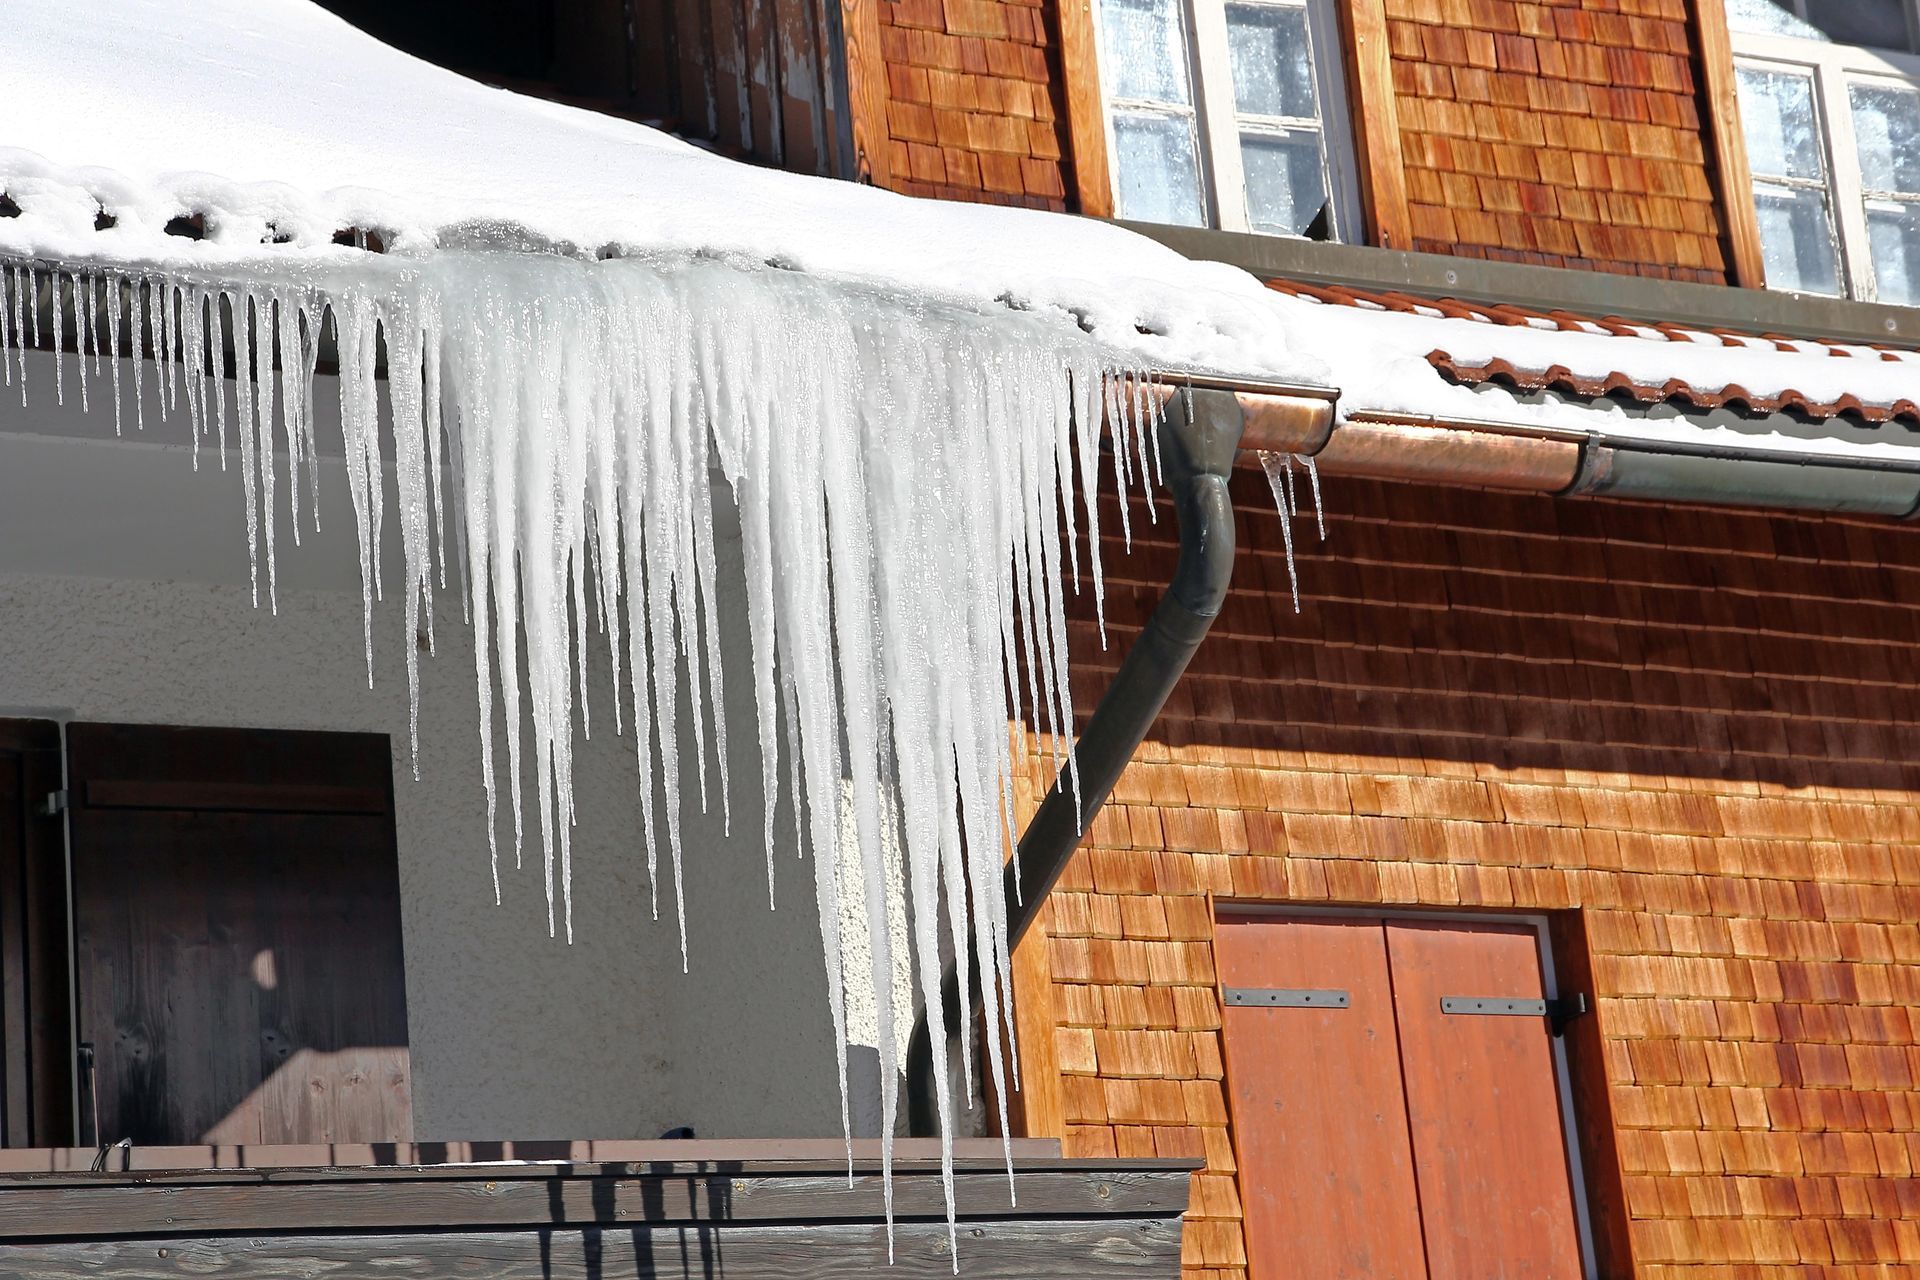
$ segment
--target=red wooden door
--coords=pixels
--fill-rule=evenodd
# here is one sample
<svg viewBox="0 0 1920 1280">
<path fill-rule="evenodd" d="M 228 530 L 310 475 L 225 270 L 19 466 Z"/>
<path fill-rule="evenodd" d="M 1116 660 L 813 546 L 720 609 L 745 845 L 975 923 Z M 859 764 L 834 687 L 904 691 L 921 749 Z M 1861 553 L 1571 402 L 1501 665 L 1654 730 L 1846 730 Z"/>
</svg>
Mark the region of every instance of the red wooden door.
<svg viewBox="0 0 1920 1280">
<path fill-rule="evenodd" d="M 1548 1020 L 1533 1006 L 1514 1014 L 1505 1002 L 1545 1000 L 1536 931 L 1524 925 L 1470 921 L 1401 921 L 1354 917 L 1225 917 L 1215 933 L 1228 1083 L 1252 1280 L 1299 1276 L 1426 1280 L 1580 1280 L 1582 1259 Z"/>
<path fill-rule="evenodd" d="M 1224 1006 L 1224 1036 L 1250 1264 L 1256 1277 L 1281 1275 L 1344 1280 L 1419 1280 L 1426 1275 L 1413 1164 L 1403 1099 L 1392 991 L 1380 920 L 1302 918 L 1280 921 L 1227 917 L 1216 932 L 1216 957 L 1222 987 L 1242 990 L 1345 991 L 1347 1007 Z"/>
<path fill-rule="evenodd" d="M 1447 997 L 1499 997 L 1531 1001 L 1545 998 L 1536 931 L 1523 925 L 1389 920 L 1385 929 L 1394 984 L 1409 1119 L 1413 1137 L 1430 1276 L 1435 1280 L 1579 1280 L 1582 1266 L 1549 1024 L 1543 1016 L 1443 1010 Z"/>
</svg>

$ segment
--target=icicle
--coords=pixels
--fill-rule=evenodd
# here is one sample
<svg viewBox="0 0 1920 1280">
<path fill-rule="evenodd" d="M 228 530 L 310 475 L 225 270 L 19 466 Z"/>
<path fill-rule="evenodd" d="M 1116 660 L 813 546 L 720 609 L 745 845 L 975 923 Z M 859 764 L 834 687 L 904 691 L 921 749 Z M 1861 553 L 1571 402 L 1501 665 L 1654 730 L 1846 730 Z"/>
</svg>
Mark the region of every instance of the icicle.
<svg viewBox="0 0 1920 1280">
<path fill-rule="evenodd" d="M 1268 480 L 1279 515 L 1294 611 L 1300 613 L 1299 585 L 1291 529 L 1292 520 L 1290 482 L 1286 455 L 1273 453 L 1259 450 L 1259 457 Z"/>
<path fill-rule="evenodd" d="M 11 386 L 13 381 L 12 372 L 12 349 L 15 339 L 15 326 L 12 321 L 14 292 L 18 287 L 15 278 L 16 268 L 0 264 L 0 385 Z"/>
<path fill-rule="evenodd" d="M 115 434 L 118 438 L 122 433 L 121 380 L 120 357 L 120 328 L 122 316 L 121 281 L 116 277 L 108 277 L 104 279 L 108 345 L 108 359 L 111 381 Z M 98 344 L 96 337 L 96 357 Z"/>
<path fill-rule="evenodd" d="M 82 413 L 89 410 L 88 384 L 88 349 L 90 343 L 97 343 L 97 335 L 92 332 L 92 279 L 75 273 L 71 278 L 71 302 L 75 326 L 75 350 L 77 358 L 76 375 Z M 86 301 L 83 307 L 81 287 L 84 280 L 87 287 Z"/>
<path fill-rule="evenodd" d="M 1297 460 L 1302 464 L 1309 478 L 1317 528 L 1320 541 L 1325 542 L 1327 534 L 1321 488 L 1315 458 L 1311 455 L 1296 455 Z"/>
<path fill-rule="evenodd" d="M 1027 720 L 1072 786 L 1067 579 L 1078 592 L 1083 513 L 1095 616 L 1105 634 L 1097 490 L 1102 418 L 1110 432 L 1125 537 L 1135 475 L 1152 511 L 1160 390 L 1076 329 L 714 260 L 448 254 L 225 281 L 157 275 L 133 281 L 130 354 L 151 347 L 163 414 L 184 381 L 192 442 L 211 436 L 225 466 L 227 350 L 232 345 L 237 447 L 256 594 L 264 546 L 268 605 L 277 608 L 275 412 L 296 541 L 306 506 L 318 527 L 319 458 L 312 389 L 327 325 L 337 354 L 346 476 L 358 549 L 369 682 L 390 459 L 398 520 L 412 760 L 418 769 L 419 648 L 432 645 L 433 590 L 452 560 L 472 626 L 491 879 L 501 899 L 498 786 L 509 787 L 516 868 L 528 838 L 523 771 L 531 769 L 550 931 L 572 933 L 573 736 L 590 728 L 588 650 L 596 624 L 608 638 L 615 732 L 632 723 L 641 802 L 640 844 L 658 916 L 659 845 L 667 846 L 683 968 L 690 964 L 681 816 L 685 765 L 704 807 L 712 763 L 723 823 L 731 810 L 725 674 L 750 682 L 761 761 L 768 895 L 782 779 L 812 872 L 844 1118 L 851 1115 L 846 1074 L 847 982 L 871 991 L 882 1062 L 897 1063 L 891 909 L 912 921 L 907 962 L 922 1007 L 937 1007 L 943 948 L 986 1003 L 983 1052 L 997 1080 L 1017 1071 L 1001 846 L 1013 829 L 1013 770 L 1028 762 Z M 729 493 L 740 525 L 749 660 L 723 673 L 724 574 L 714 495 Z M 0 343 L 25 347 L 28 284 L 15 269 L 0 305 Z M 951 1207 L 952 1129 L 943 1038 L 936 1037 L 944 1177 Z M 117 409 L 121 281 L 107 280 L 106 318 Z M 100 360 L 96 282 L 89 281 L 79 351 Z M 899 1086 L 893 1070 L 881 1072 L 883 1133 L 891 1134 Z M 851 973 L 847 951 L 871 958 Z"/>
<path fill-rule="evenodd" d="M 64 323 L 61 282 L 64 276 L 57 270 L 53 273 L 51 287 L 52 335 L 55 358 L 56 404 L 64 405 Z"/>
<path fill-rule="evenodd" d="M 25 316 L 28 308 L 26 297 L 33 289 L 31 272 L 15 268 L 12 273 L 12 306 L 14 339 L 18 358 L 21 401 L 23 408 L 27 403 L 27 377 L 26 354 L 28 343 L 26 336 Z M 35 318 L 34 325 L 35 333 L 33 341 L 37 344 L 37 300 L 30 306 Z"/>
</svg>

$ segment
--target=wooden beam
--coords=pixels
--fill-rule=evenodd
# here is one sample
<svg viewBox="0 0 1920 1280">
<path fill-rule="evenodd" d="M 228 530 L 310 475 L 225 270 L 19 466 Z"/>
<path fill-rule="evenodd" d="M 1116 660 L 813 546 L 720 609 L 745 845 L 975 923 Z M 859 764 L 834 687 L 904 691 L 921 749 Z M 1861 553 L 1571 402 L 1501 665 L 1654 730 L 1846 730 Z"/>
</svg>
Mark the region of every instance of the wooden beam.
<svg viewBox="0 0 1920 1280">
<path fill-rule="evenodd" d="M 1349 93 L 1363 197 L 1368 243 L 1380 248 L 1410 249 L 1413 241 L 1384 0 L 1353 0 L 1345 8 L 1344 34 Z"/>
<path fill-rule="evenodd" d="M 44 1280 L 178 1280 L 188 1276 L 240 1280 L 282 1280 L 286 1277 L 398 1275 L 445 1280 L 620 1280 L 725 1277 L 729 1280 L 826 1280 L 853 1275 L 887 1276 L 892 1280 L 949 1280 L 957 1269 L 945 1222 L 899 1223 L 892 1229 L 879 1222 L 718 1228 L 629 1226 L 494 1233 L 447 1232 L 364 1235 L 209 1236 L 9 1246 L 7 1271 Z M 1180 1220 L 1109 1218 L 1071 1221 L 1001 1221 L 959 1232 L 959 1266 L 971 1280 L 1158 1280 L 1179 1274 Z"/>
<path fill-rule="evenodd" d="M 891 186 L 887 109 L 889 97 L 880 31 L 878 0 L 840 0 L 843 32 L 847 88 L 848 126 L 854 154 L 855 180 L 882 187 Z"/>
<path fill-rule="evenodd" d="M 1059 41 L 1063 87 L 1078 213 L 1094 217 L 1112 217 L 1114 206 L 1103 97 L 1098 68 L 1097 37 L 1089 0 L 1060 0 L 1058 7 Z"/>
<path fill-rule="evenodd" d="M 1724 0 L 1699 0 L 1693 7 L 1696 54 L 1700 69 L 1699 81 L 1705 97 L 1702 114 L 1719 184 L 1720 205 L 1729 257 L 1728 268 L 1729 283 L 1752 288 L 1765 287 L 1764 259 L 1738 101 L 1736 75 Z"/>
<path fill-rule="evenodd" d="M 883 1178 L 863 1171 L 850 1182 L 843 1170 L 833 1173 L 754 1175 L 735 1169 L 688 1174 L 515 1177 L 503 1170 L 465 1170 L 466 1177 L 429 1179 L 373 1176 L 361 1179 L 253 1182 L 179 1181 L 130 1185 L 123 1181 L 40 1185 L 35 1179 L 0 1184 L 0 1237 L 12 1241 L 144 1235 L 404 1230 L 430 1228 L 478 1230 L 650 1223 L 655 1225 L 878 1221 L 886 1214 Z M 959 1220 L 1179 1216 L 1189 1201 L 1185 1170 L 1093 1169 L 1017 1170 L 1012 1183 L 1018 1202 L 1009 1200 L 1009 1179 L 1003 1166 L 955 1173 L 955 1210 Z M 946 1210 L 941 1181 L 936 1175 L 895 1176 L 894 1220 L 945 1223 Z"/>
<path fill-rule="evenodd" d="M 1015 1031 L 1019 1055 L 1019 1088 L 1009 1094 L 1007 1111 L 1010 1134 L 1019 1138 L 1065 1138 L 1064 1105 L 1055 1038 L 1056 1015 L 1048 953 L 1048 925 L 1050 910 L 1044 907 L 1012 955 Z M 989 1079 L 990 1103 L 995 1082 Z"/>
</svg>

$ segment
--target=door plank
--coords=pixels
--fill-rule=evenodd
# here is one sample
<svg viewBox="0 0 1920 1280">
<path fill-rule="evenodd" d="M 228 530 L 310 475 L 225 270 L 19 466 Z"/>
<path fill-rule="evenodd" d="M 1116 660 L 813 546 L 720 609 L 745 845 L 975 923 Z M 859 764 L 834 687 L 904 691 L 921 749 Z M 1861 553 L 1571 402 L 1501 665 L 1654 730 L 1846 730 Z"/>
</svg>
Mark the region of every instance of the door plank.
<svg viewBox="0 0 1920 1280">
<path fill-rule="evenodd" d="M 0 719 L 0 1147 L 44 1146 L 72 1140 L 71 1094 L 73 1050 L 68 1011 L 66 875 L 60 821 L 40 808 L 48 795 L 61 787 L 59 726 L 50 721 Z"/>
<path fill-rule="evenodd" d="M 1224 1048 L 1249 1260 L 1255 1277 L 1308 1276 L 1330 1280 L 1423 1280 L 1426 1275 L 1382 921 L 1378 919 L 1222 917 L 1216 931 L 1216 959 L 1222 986 L 1345 989 L 1350 996 L 1347 1008 L 1233 1006 L 1222 1009 Z"/>
<path fill-rule="evenodd" d="M 1555 1065 L 1546 1018 L 1443 1014 L 1440 1000 L 1453 995 L 1538 999 L 1545 995 L 1536 931 L 1527 925 L 1398 920 L 1386 923 L 1409 1119 L 1415 1154 L 1424 1234 L 1432 1280 L 1581 1280 L 1582 1265 Z"/>
</svg>

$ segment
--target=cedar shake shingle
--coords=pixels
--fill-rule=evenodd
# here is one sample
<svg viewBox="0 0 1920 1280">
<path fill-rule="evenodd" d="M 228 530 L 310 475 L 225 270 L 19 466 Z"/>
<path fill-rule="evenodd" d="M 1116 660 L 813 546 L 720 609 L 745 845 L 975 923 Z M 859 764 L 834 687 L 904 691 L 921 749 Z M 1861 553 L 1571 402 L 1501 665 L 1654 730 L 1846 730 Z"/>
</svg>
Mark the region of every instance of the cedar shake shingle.
<svg viewBox="0 0 1920 1280">
<path fill-rule="evenodd" d="M 1069 1156 L 1192 1152 L 1205 1158 L 1188 1221 L 1184 1280 L 1245 1273 L 1210 941 L 1214 897 L 1258 903 L 1578 910 L 1590 961 L 1595 1022 L 1637 1280 L 1789 1275 L 1811 1265 L 1862 1277 L 1920 1254 L 1920 745 L 1920 528 L 1867 520 L 1510 496 L 1327 478 L 1328 543 L 1296 524 L 1304 611 L 1291 612 L 1277 519 L 1258 476 L 1238 476 L 1235 603 L 1275 607 L 1225 612 L 1053 898 L 1048 937 Z M 1087 596 L 1072 603 L 1075 696 L 1084 716 L 1144 619 L 1169 568 L 1171 530 L 1139 527 L 1129 556 L 1107 512 L 1108 648 L 1099 649 Z M 1031 753 L 1016 788 L 1023 821 L 1049 775 Z"/>
</svg>

